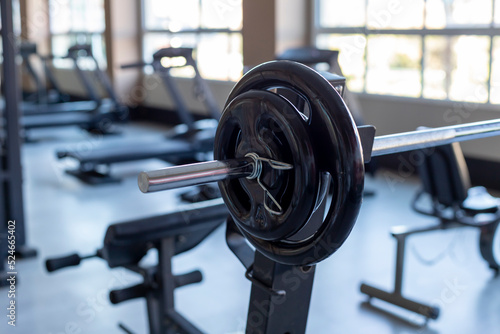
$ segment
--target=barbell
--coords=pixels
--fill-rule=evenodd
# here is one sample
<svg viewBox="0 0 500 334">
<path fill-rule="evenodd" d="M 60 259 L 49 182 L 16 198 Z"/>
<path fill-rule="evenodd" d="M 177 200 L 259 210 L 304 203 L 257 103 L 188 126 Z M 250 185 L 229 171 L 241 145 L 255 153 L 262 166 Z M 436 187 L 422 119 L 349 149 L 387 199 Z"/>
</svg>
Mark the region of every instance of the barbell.
<svg viewBox="0 0 500 334">
<path fill-rule="evenodd" d="M 372 157 L 442 145 L 453 142 L 500 135 L 500 120 L 495 120 L 374 137 L 374 127 L 371 136 L 364 135 L 362 141 L 355 123 L 339 92 L 319 73 L 304 65 L 288 61 L 272 61 L 256 67 L 243 76 L 230 93 L 219 122 L 214 145 L 214 161 L 165 168 L 140 174 L 138 180 L 139 188 L 144 193 L 195 185 L 217 181 L 224 201 L 239 230 L 255 248 L 276 262 L 293 265 L 312 265 L 330 256 L 343 244 L 353 227 L 361 205 L 364 180 L 364 162 Z M 329 188 L 332 195 L 325 217 L 321 222 L 309 219 L 325 199 Z"/>
</svg>

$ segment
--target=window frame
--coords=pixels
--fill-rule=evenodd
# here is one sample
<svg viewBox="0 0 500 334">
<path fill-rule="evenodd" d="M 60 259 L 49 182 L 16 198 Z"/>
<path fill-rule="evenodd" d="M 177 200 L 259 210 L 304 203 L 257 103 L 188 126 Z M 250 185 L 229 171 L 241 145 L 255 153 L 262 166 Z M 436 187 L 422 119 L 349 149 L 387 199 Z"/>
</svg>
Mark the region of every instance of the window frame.
<svg viewBox="0 0 500 334">
<path fill-rule="evenodd" d="M 366 90 L 366 80 L 368 69 L 367 55 L 369 51 L 365 44 L 364 60 L 365 64 L 363 80 L 363 88 L 360 94 L 380 95 L 406 99 L 416 99 L 434 101 L 443 101 L 463 103 L 469 103 L 465 101 L 450 99 L 448 95 L 446 99 L 436 99 L 424 97 L 424 79 L 426 46 L 425 39 L 426 36 L 444 36 L 448 37 L 461 36 L 484 36 L 489 38 L 489 57 L 487 86 L 488 92 L 488 97 L 486 102 L 473 102 L 475 103 L 497 105 L 497 103 L 491 103 L 491 99 L 492 87 L 491 88 L 494 39 L 496 37 L 500 38 L 500 24 L 495 22 L 495 16 L 496 4 L 500 6 L 500 1 L 496 0 L 492 0 L 492 15 L 490 24 L 482 26 L 473 26 L 469 27 L 463 26 L 449 27 L 438 29 L 425 27 L 426 15 L 426 8 L 427 0 L 423 0 L 424 4 L 423 22 L 424 28 L 420 29 L 404 29 L 384 28 L 376 29 L 368 27 L 366 21 L 364 26 L 358 27 L 324 27 L 320 26 L 320 0 L 311 0 L 312 11 L 311 27 L 311 40 L 313 45 L 317 45 L 317 39 L 319 35 L 335 34 L 344 35 L 351 35 L 355 34 L 364 36 L 365 40 L 370 36 L 381 36 L 385 35 L 402 36 L 419 36 L 421 39 L 421 52 L 420 69 L 421 83 L 420 96 L 416 97 L 368 93 Z M 365 0 L 365 18 L 368 17 L 368 2 L 371 0 Z"/>
<path fill-rule="evenodd" d="M 141 30 L 140 40 L 141 46 L 141 57 L 145 62 L 144 55 L 144 50 L 145 36 L 148 34 L 165 34 L 170 36 L 181 35 L 194 35 L 197 46 L 200 40 L 200 36 L 204 35 L 213 34 L 219 34 L 221 33 L 230 35 L 234 34 L 238 34 L 242 37 L 242 28 L 233 30 L 228 28 L 207 28 L 185 29 L 174 31 L 167 29 L 151 29 L 146 27 L 146 5 L 144 0 L 140 0 L 141 4 L 141 20 L 140 24 Z M 220 81 L 231 81 L 228 73 L 227 79 L 223 80 L 210 78 L 206 78 L 209 80 Z M 203 0 L 199 0 L 200 8 L 200 13 L 202 9 L 201 4 Z M 243 56 L 243 48 L 241 51 Z M 198 59 L 194 60 L 198 63 Z M 194 48 L 196 52 L 196 47 L 194 47 Z"/>
<path fill-rule="evenodd" d="M 106 0 L 103 0 L 103 14 L 104 23 L 102 31 L 76 30 L 71 29 L 65 32 L 53 32 L 51 28 L 50 23 L 48 28 L 49 36 L 49 43 L 51 52 L 53 55 L 53 39 L 59 37 L 67 37 L 71 39 L 77 39 L 81 36 L 85 36 L 85 41 L 92 41 L 94 36 L 99 36 L 103 44 L 103 55 L 104 57 L 100 62 L 98 58 L 99 67 L 102 69 L 106 69 L 108 65 L 107 53 L 106 32 L 107 28 L 106 15 Z M 67 66 L 62 65 L 58 65 L 58 62 L 53 62 L 53 66 L 57 68 L 66 68 Z M 47 0 L 47 5 L 49 9 L 51 0 Z M 48 13 L 49 17 L 49 22 L 52 18 L 50 16 L 50 9 Z"/>
</svg>

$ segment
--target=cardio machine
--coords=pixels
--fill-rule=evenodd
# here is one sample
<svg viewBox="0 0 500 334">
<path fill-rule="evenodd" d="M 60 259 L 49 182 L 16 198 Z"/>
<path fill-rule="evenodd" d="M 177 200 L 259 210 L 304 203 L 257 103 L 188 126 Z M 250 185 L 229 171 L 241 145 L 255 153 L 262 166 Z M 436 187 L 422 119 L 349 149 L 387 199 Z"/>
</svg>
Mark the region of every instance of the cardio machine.
<svg viewBox="0 0 500 334">
<path fill-rule="evenodd" d="M 70 101 L 70 95 L 63 93 L 48 64 L 51 58 L 51 57 L 42 56 L 37 51 L 37 47 L 36 43 L 24 42 L 19 45 L 19 53 L 22 59 L 22 65 L 30 79 L 34 85 L 35 91 L 24 93 L 24 101 L 29 105 L 24 105 L 21 107 L 25 113 L 29 110 L 25 109 L 31 104 L 39 104 L 43 105 L 66 102 Z M 36 58 L 43 69 L 44 77 L 45 81 L 50 85 L 45 84 L 43 79 L 38 74 L 33 63 L 32 58 Z"/>
<path fill-rule="evenodd" d="M 23 104 L 21 108 L 24 115 L 21 119 L 21 125 L 27 130 L 38 128 L 73 126 L 78 126 L 90 132 L 96 132 L 104 134 L 112 132 L 109 129 L 109 124 L 115 122 L 124 120 L 127 116 L 127 108 L 119 103 L 109 78 L 105 72 L 101 70 L 97 61 L 92 53 L 91 45 L 83 44 L 77 44 L 68 49 L 68 53 L 65 58 L 71 59 L 78 77 L 90 99 L 86 101 L 78 101 L 55 103 L 48 104 L 44 103 Z M 94 70 L 89 72 L 97 77 L 98 81 L 106 91 L 108 98 L 104 99 L 100 97 L 93 84 L 88 72 L 83 70 L 80 66 L 79 61 L 84 58 L 87 59 L 94 64 Z M 56 82 L 52 74 L 52 81 Z M 51 70 L 47 68 L 48 74 Z"/>
<path fill-rule="evenodd" d="M 161 79 L 164 86 L 175 103 L 177 115 L 183 124 L 177 126 L 167 133 L 164 140 L 159 142 L 155 140 L 154 145 L 148 140 L 134 138 L 124 139 L 119 142 L 104 142 L 93 150 L 83 152 L 77 149 L 63 150 L 57 151 L 58 159 L 69 158 L 79 161 L 79 168 L 75 170 L 67 170 L 66 172 L 89 184 L 99 184 L 119 181 L 120 180 L 110 175 L 109 168 L 111 164 L 155 158 L 174 163 L 200 161 L 197 157 L 201 154 L 210 153 L 213 149 L 213 139 L 220 114 L 220 110 L 208 86 L 201 76 L 192 55 L 193 48 L 164 48 L 154 53 L 152 63 L 143 63 L 124 65 L 123 68 L 152 66 L 155 73 Z M 210 119 L 195 121 L 194 117 L 188 110 L 174 79 L 170 73 L 171 69 L 188 66 L 193 68 L 195 72 L 194 80 L 197 96 L 205 105 L 208 111 Z M 177 58 L 176 62 L 167 66 L 165 59 L 173 59 Z"/>
</svg>

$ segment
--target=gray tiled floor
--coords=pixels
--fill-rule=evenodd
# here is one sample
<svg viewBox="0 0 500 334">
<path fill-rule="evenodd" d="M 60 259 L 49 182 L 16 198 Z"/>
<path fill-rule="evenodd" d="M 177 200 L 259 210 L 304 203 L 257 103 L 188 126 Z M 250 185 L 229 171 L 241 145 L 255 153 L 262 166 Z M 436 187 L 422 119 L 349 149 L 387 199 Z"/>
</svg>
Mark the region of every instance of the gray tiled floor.
<svg viewBox="0 0 500 334">
<path fill-rule="evenodd" d="M 94 144 L 85 134 L 75 129 L 33 133 L 44 138 L 53 137 L 60 139 L 25 145 L 23 151 L 25 182 L 25 208 L 29 232 L 29 244 L 39 249 L 39 257 L 18 262 L 19 281 L 17 288 L 18 317 L 16 328 L 8 327 L 5 315 L 0 316 L 0 333 L 121 333 L 116 324 L 121 321 L 137 333 L 145 332 L 146 324 L 145 305 L 143 301 L 132 301 L 113 307 L 107 300 L 108 289 L 131 285 L 138 281 L 138 277 L 121 269 L 108 269 L 103 261 L 90 260 L 77 267 L 52 274 L 45 273 L 42 261 L 47 257 L 78 251 L 83 254 L 90 253 L 101 245 L 107 224 L 174 211 L 179 204 L 174 194 L 161 193 L 144 195 L 137 190 L 135 175 L 141 170 L 162 167 L 162 162 L 153 160 L 117 166 L 113 171 L 126 177 L 122 183 L 95 187 L 87 186 L 62 173 L 67 164 L 57 161 L 54 156 L 55 147 L 65 147 L 62 138 L 71 143 L 85 140 L 90 147 Z M 395 245 L 388 232 L 391 226 L 400 224 L 419 225 L 431 223 L 430 219 L 419 216 L 410 210 L 409 204 L 418 184 L 415 179 L 403 179 L 382 169 L 376 179 L 367 178 L 367 188 L 376 190 L 376 197 L 366 198 L 357 224 L 345 245 L 334 255 L 317 266 L 307 333 L 498 333 L 500 329 L 500 279 L 494 279 L 478 253 L 477 229 L 462 229 L 412 237 L 408 246 L 404 291 L 412 297 L 442 305 L 442 316 L 425 327 L 416 327 L 400 319 L 365 306 L 362 302 L 366 299 L 359 291 L 359 285 L 363 280 L 384 288 L 392 288 Z M 203 283 L 182 288 L 176 292 L 178 310 L 208 333 L 234 333 L 243 331 L 249 295 L 250 284 L 244 277 L 243 268 L 225 245 L 223 228 L 220 228 L 197 248 L 176 258 L 174 264 L 175 272 L 181 272 L 199 268 L 205 274 Z M 135 126 L 127 129 L 128 134 L 158 135 L 158 127 Z M 420 322 L 420 318 L 380 304 L 386 310 L 393 310 L 411 322 Z M 6 312 L 6 289 L 0 289 L 0 315 Z M 422 259 L 439 261 L 433 265 L 426 265 Z"/>
</svg>

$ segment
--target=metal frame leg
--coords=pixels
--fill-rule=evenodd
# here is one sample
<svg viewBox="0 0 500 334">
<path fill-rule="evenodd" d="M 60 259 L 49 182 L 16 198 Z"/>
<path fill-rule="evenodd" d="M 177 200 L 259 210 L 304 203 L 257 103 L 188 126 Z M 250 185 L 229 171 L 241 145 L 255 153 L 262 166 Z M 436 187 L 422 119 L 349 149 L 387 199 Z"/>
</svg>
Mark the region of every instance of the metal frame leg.
<svg viewBox="0 0 500 334">
<path fill-rule="evenodd" d="M 405 252 L 406 240 L 406 236 L 395 236 L 397 244 L 396 251 L 396 259 L 395 280 L 395 284 L 394 293 L 401 295 L 402 291 L 403 276 L 404 262 Z"/>
<path fill-rule="evenodd" d="M 277 263 L 271 260 L 258 251 L 255 252 L 253 265 L 248 266 L 246 277 L 252 281 L 249 309 L 247 319 L 246 334 L 305 334 L 315 271 L 315 266 L 294 266 Z M 326 204 L 325 198 L 308 223 L 316 224 L 323 221 Z M 232 248 L 233 252 L 240 258 L 236 249 Z"/>
<path fill-rule="evenodd" d="M 176 282 L 175 277 L 172 272 L 172 259 L 175 254 L 175 238 L 167 238 L 162 240 L 158 252 L 158 273 L 159 277 L 156 280 L 154 276 L 149 277 L 151 289 L 146 295 L 149 325 L 151 334 L 168 334 L 172 333 L 179 334 L 201 334 L 203 333 L 175 310 L 174 295 L 174 291 L 176 287 Z"/>
<path fill-rule="evenodd" d="M 486 262 L 487 262 L 489 266 L 494 272 L 495 277 L 499 276 L 500 272 L 500 260 L 497 255 L 495 251 L 495 247 L 499 247 L 494 244 L 495 238 L 496 233 L 500 233 L 498 230 L 499 226 L 499 221 L 491 224 L 481 227 L 480 231 L 479 246 L 481 255 Z"/>
<path fill-rule="evenodd" d="M 175 254 L 175 243 L 176 237 L 170 237 L 161 240 L 156 246 L 158 250 L 158 265 L 148 268 L 144 268 L 137 265 L 124 266 L 125 268 L 138 273 L 143 277 L 143 282 L 137 285 L 129 287 L 124 289 L 111 291 L 110 296 L 112 303 L 117 304 L 127 300 L 138 298 L 146 298 L 149 334 L 201 334 L 203 333 L 175 310 L 174 295 L 174 291 L 176 288 L 201 281 L 201 272 L 195 271 L 181 275 L 173 275 L 172 270 L 172 258 Z M 120 323 L 119 327 L 127 333 L 133 333 L 125 325 Z"/>
<path fill-rule="evenodd" d="M 360 287 L 361 292 L 368 295 L 371 298 L 376 298 L 408 310 L 422 315 L 426 318 L 437 319 L 439 315 L 439 308 L 421 303 L 404 297 L 402 294 L 403 279 L 404 259 L 405 254 L 406 238 L 409 234 L 397 235 L 392 234 L 397 240 L 396 253 L 396 260 L 395 273 L 394 288 L 394 292 L 388 292 L 363 283 Z"/>
<path fill-rule="evenodd" d="M 437 319 L 440 311 L 439 308 L 415 301 L 404 297 L 402 294 L 404 267 L 404 263 L 406 240 L 407 237 L 413 234 L 462 227 L 466 227 L 466 225 L 451 222 L 441 223 L 421 228 L 411 229 L 404 227 L 397 227 L 393 228 L 392 236 L 396 239 L 396 262 L 395 269 L 394 292 L 388 292 L 364 283 L 361 284 L 360 289 L 361 292 L 369 296 L 369 298 L 376 298 L 418 314 L 422 315 L 428 319 Z"/>
<path fill-rule="evenodd" d="M 304 267 L 285 265 L 274 262 L 260 253 L 256 252 L 251 278 L 252 284 L 246 331 L 247 334 L 273 334 L 294 333 L 298 334 L 305 333 L 312 289 L 315 270 L 315 266 Z"/>
<path fill-rule="evenodd" d="M 16 247 L 16 257 L 21 258 L 31 257 L 36 255 L 36 251 L 26 246 L 26 236 L 22 186 L 22 172 L 20 148 L 21 146 L 19 116 L 19 104 L 20 96 L 18 75 L 15 63 L 15 59 L 17 52 L 16 42 L 13 31 L 12 0 L 1 1 L 1 14 L 2 30 L 1 28 L 3 51 L 3 79 L 2 92 L 5 99 L 5 105 L 3 114 L 5 138 L 2 149 L 3 152 L 0 161 L 1 168 L 0 173 L 1 190 L 0 217 L 0 233 L 6 233 L 9 220 L 15 221 Z M 0 261 L 3 261 L 6 254 L 0 253 Z"/>
<path fill-rule="evenodd" d="M 10 275 L 7 275 L 6 261 L 7 257 L 7 234 L 4 234 L 0 233 L 0 287 L 6 286 L 10 285 L 7 279 Z"/>
</svg>

